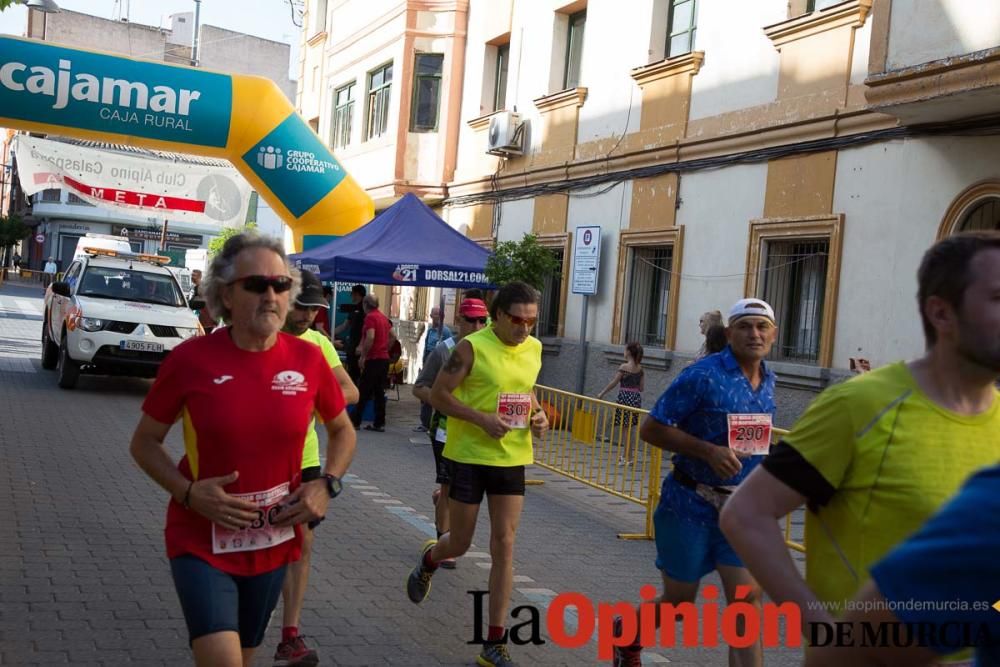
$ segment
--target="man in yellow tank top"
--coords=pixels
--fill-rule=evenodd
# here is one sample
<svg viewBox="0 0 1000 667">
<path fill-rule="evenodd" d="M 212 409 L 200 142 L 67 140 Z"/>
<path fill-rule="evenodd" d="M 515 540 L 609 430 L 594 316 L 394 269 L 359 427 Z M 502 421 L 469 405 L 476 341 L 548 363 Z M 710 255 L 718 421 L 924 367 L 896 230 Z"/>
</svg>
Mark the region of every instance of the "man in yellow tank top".
<svg viewBox="0 0 1000 667">
<path fill-rule="evenodd" d="M 476 663 L 484 667 L 511 667 L 504 625 L 512 587 L 514 540 L 523 505 L 526 465 L 533 461 L 532 437 L 542 437 L 549 425 L 533 391 L 541 365 L 541 342 L 529 334 L 537 319 L 539 292 L 525 283 L 513 282 L 501 287 L 490 307 L 491 326 L 466 336 L 455 348 L 447 364 L 440 370 L 430 394 L 433 407 L 449 418 L 444 455 L 450 468 L 449 506 L 451 531 L 424 544 L 419 561 L 407 579 L 407 595 L 414 604 L 424 600 L 430 589 L 432 576 L 443 560 L 464 555 L 471 545 L 482 498 L 486 494 L 490 516 L 492 564 L 489 581 L 489 634 Z"/>
<path fill-rule="evenodd" d="M 832 622 L 870 577 L 871 567 L 915 531 L 953 495 L 971 473 L 1000 459 L 1000 396 L 994 386 L 1000 372 L 1000 232 L 961 233 L 941 241 L 926 252 L 918 272 L 918 303 L 927 345 L 925 356 L 913 362 L 891 364 L 830 388 L 818 397 L 766 460 L 744 482 L 728 502 L 721 516 L 722 530 L 767 593 L 778 603 L 790 601 L 800 606 L 803 632 L 808 640 L 813 629 Z M 806 576 L 804 581 L 790 558 L 776 520 L 805 503 L 809 509 L 806 520 Z"/>
</svg>

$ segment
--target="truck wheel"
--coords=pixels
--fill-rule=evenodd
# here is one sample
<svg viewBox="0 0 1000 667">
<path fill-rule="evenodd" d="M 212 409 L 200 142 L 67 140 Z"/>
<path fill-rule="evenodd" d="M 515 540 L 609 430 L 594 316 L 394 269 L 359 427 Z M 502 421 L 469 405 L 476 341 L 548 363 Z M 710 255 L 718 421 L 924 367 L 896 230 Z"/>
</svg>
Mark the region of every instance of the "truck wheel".
<svg viewBox="0 0 1000 667">
<path fill-rule="evenodd" d="M 79 364 L 70 358 L 68 351 L 67 336 L 64 331 L 61 343 L 59 347 L 58 364 L 58 387 L 65 389 L 71 389 L 75 387 L 79 378 L 80 370 Z"/>
<path fill-rule="evenodd" d="M 59 348 L 51 339 L 49 332 L 49 326 L 48 317 L 46 316 L 43 326 L 41 341 L 42 348 L 41 361 L 41 365 L 43 369 L 50 370 L 55 369 L 58 363 Z"/>
</svg>

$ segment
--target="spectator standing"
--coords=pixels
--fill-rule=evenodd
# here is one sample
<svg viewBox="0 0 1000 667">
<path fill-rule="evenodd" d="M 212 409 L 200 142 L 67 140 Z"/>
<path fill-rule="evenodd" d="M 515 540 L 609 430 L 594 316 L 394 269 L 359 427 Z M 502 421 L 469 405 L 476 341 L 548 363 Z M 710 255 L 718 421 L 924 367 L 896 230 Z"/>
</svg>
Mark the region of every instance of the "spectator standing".
<svg viewBox="0 0 1000 667">
<path fill-rule="evenodd" d="M 346 321 L 334 329 L 334 335 L 347 331 L 347 342 L 345 347 L 347 355 L 347 367 L 349 375 L 355 384 L 359 384 L 361 372 L 357 353 L 357 349 L 361 342 L 363 325 L 365 316 L 362 302 L 366 295 L 366 289 L 363 285 L 357 284 L 352 287 L 351 294 L 353 309 L 349 314 Z"/>
<path fill-rule="evenodd" d="M 616 402 L 620 405 L 635 408 L 641 408 L 642 391 L 644 390 L 644 371 L 641 365 L 643 354 L 643 348 L 639 342 L 634 341 L 627 344 L 624 352 L 625 363 L 621 364 L 612 380 L 596 397 L 600 399 L 617 385 L 619 389 Z M 618 432 L 621 441 L 625 442 L 625 450 L 620 456 L 618 461 L 619 465 L 627 465 L 632 463 L 630 447 L 632 439 L 625 437 L 624 431 L 625 427 L 631 428 L 638 424 L 638 415 L 621 409 L 615 409 L 614 430 Z"/>
<path fill-rule="evenodd" d="M 695 358 L 696 361 L 710 354 L 707 350 L 707 334 L 713 326 L 722 326 L 722 313 L 718 310 L 704 312 L 699 320 L 699 326 L 701 334 L 706 337 L 701 346 Z"/>
<path fill-rule="evenodd" d="M 426 365 L 428 358 L 439 343 L 452 337 L 452 332 L 447 325 L 443 325 L 441 309 L 437 307 L 433 307 L 430 312 L 431 324 L 427 331 L 422 359 L 422 365 Z M 425 432 L 429 429 L 433 410 L 429 403 L 421 399 L 420 420 L 420 425 L 413 430 L 420 432 Z"/>
<path fill-rule="evenodd" d="M 387 317 L 379 311 L 379 302 L 377 297 L 373 294 L 365 296 L 362 303 L 365 314 L 359 344 L 355 349 L 361 371 L 359 391 L 360 395 L 357 407 L 352 417 L 355 428 L 360 428 L 363 414 L 369 400 L 375 400 L 375 412 L 373 424 L 366 426 L 366 430 L 381 432 L 385 431 L 386 409 L 385 384 L 388 378 L 389 358 L 389 339 L 391 323 Z"/>
<path fill-rule="evenodd" d="M 54 257 L 49 256 L 43 268 L 43 288 L 47 288 L 53 280 L 58 270 Z"/>
</svg>

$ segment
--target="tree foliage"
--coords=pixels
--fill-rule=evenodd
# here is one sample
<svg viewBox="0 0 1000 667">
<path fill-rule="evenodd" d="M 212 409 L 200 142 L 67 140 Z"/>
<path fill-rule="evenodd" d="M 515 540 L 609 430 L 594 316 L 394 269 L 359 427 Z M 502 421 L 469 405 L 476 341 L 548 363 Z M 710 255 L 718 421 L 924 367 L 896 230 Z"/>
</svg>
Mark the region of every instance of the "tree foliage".
<svg viewBox="0 0 1000 667">
<path fill-rule="evenodd" d="M 526 233 L 520 241 L 506 241 L 497 243 L 493 253 L 487 262 L 485 269 L 486 277 L 493 283 L 499 286 L 514 281 L 523 281 L 542 291 L 544 287 L 546 279 L 560 269 L 559 262 L 552 251 L 538 243 L 536 235 Z"/>
<path fill-rule="evenodd" d="M 10 263 L 13 255 L 12 247 L 26 238 L 31 234 L 31 229 L 16 215 L 0 216 L 0 266 L 7 267 Z"/>
<path fill-rule="evenodd" d="M 28 237 L 32 230 L 16 215 L 9 216 L 0 216 L 0 249 L 6 249 L 18 243 Z"/>
<path fill-rule="evenodd" d="M 221 230 L 221 233 L 210 241 L 208 247 L 208 254 L 211 258 L 220 251 L 228 239 L 240 233 L 256 229 L 257 225 L 252 222 L 243 227 L 226 227 Z"/>
</svg>

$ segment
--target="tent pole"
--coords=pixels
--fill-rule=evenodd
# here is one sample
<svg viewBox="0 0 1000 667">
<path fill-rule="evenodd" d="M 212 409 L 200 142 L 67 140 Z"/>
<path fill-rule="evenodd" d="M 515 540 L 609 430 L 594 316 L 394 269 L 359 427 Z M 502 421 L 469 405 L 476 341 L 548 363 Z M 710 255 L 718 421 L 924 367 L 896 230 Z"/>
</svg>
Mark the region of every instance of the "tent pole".
<svg viewBox="0 0 1000 667">
<path fill-rule="evenodd" d="M 443 333 L 445 312 L 445 288 L 441 286 L 440 290 L 439 305 L 440 319 L 438 329 L 438 341 L 441 342 L 443 341 L 442 337 Z"/>
</svg>

